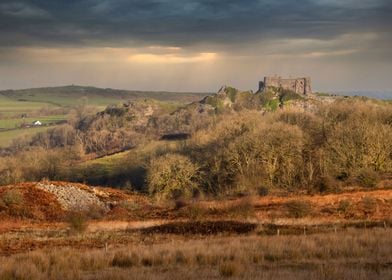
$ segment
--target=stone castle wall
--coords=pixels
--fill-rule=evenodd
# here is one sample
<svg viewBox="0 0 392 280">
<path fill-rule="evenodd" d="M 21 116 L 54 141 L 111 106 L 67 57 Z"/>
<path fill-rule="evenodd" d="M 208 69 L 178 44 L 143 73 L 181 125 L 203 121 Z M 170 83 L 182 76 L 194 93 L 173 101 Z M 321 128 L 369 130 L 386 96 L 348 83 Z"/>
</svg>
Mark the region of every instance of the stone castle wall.
<svg viewBox="0 0 392 280">
<path fill-rule="evenodd" d="M 268 89 L 270 87 L 282 88 L 288 90 L 290 90 L 296 93 L 305 95 L 312 94 L 311 84 L 311 80 L 309 77 L 299 78 L 290 78 L 286 79 L 276 76 L 274 77 L 264 77 L 264 81 L 260 81 L 259 84 L 259 91 L 264 91 Z"/>
</svg>

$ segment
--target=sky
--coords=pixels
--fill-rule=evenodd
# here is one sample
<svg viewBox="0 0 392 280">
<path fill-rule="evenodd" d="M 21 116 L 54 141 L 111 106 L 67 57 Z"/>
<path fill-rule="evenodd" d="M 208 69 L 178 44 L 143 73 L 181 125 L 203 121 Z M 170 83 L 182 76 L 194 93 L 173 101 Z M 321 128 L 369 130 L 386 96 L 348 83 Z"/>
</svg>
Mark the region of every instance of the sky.
<svg viewBox="0 0 392 280">
<path fill-rule="evenodd" d="M 386 0 L 63 0 L 0 0 L 0 89 L 9 89 L 76 84 L 126 89 L 216 92 L 221 85 L 230 85 L 244 90 L 257 89 L 258 81 L 267 76 L 276 74 L 285 77 L 311 76 L 314 90 L 323 91 L 348 91 L 352 90 L 377 91 L 392 91 L 392 0 Z"/>
</svg>

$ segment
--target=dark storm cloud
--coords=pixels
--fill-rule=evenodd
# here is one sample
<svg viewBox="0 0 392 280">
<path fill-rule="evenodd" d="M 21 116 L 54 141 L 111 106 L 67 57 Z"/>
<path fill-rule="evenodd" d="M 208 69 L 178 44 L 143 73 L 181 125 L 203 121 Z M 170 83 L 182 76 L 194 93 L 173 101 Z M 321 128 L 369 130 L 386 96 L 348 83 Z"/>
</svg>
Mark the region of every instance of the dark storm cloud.
<svg viewBox="0 0 392 280">
<path fill-rule="evenodd" d="M 311 38 L 324 39 L 333 38 L 345 33 L 366 32 L 389 32 L 392 25 L 392 5 L 390 0 L 357 0 L 328 1 L 324 0 L 284 0 L 280 1 L 270 0 L 119 0 L 71 0 L 55 1 L 39 0 L 23 1 L 15 0 L 11 1 L 3 0 L 0 4 L 0 46 L 44 46 L 59 45 L 82 46 L 120 46 L 125 44 L 152 45 L 150 44 L 185 46 L 207 43 L 225 45 L 236 45 L 246 42 L 286 38 Z"/>
</svg>

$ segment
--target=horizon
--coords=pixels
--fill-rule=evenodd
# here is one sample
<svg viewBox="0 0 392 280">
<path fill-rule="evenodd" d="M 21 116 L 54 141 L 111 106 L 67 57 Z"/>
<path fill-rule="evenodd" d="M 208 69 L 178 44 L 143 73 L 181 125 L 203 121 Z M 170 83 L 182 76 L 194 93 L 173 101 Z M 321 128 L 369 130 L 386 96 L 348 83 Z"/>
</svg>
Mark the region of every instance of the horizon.
<svg viewBox="0 0 392 280">
<path fill-rule="evenodd" d="M 92 0 L 84 1 L 57 1 L 50 3 L 41 0 L 19 1 L 4 0 L 0 5 L 0 90 L 33 88 L 75 84 L 90 85 L 97 87 L 149 91 L 196 92 L 216 92 L 220 86 L 226 84 L 238 88 L 255 90 L 261 77 L 277 74 L 283 77 L 296 76 L 311 76 L 314 91 L 327 92 L 384 92 L 392 97 L 392 81 L 389 76 L 392 71 L 391 29 L 392 25 L 392 3 L 385 0 L 366 1 L 304 0 L 293 3 L 287 0 L 275 1 L 267 0 L 229 1 L 222 5 L 218 0 L 156 1 L 135 0 L 130 3 L 123 1 Z"/>
<path fill-rule="evenodd" d="M 194 93 L 213 94 L 217 92 L 221 87 L 226 86 L 233 86 L 231 85 L 222 85 L 214 91 L 173 91 L 158 89 L 131 89 L 121 88 L 101 87 L 94 85 L 67 84 L 69 85 L 40 86 L 29 88 L 18 88 L 0 89 L 0 93 L 4 91 L 19 91 L 35 89 L 46 88 L 52 88 L 75 87 L 88 87 L 100 89 L 106 89 L 122 91 L 137 92 L 153 92 L 160 93 L 158 92 L 185 93 Z M 325 93 L 335 95 L 346 96 L 360 96 L 378 99 L 388 100 L 392 100 L 392 90 L 363 90 L 341 91 L 331 91 L 325 92 L 313 90 L 314 93 Z M 236 89 L 243 90 L 251 90 L 256 93 L 257 89 L 250 89 L 238 88 Z"/>
</svg>

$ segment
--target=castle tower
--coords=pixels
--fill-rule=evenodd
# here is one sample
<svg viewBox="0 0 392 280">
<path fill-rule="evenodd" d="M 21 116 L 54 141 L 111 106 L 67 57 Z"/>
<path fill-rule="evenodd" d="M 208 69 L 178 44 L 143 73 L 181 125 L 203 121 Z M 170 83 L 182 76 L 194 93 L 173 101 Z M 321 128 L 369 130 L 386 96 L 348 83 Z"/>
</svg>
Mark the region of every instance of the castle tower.
<svg viewBox="0 0 392 280">
<path fill-rule="evenodd" d="M 298 94 L 307 95 L 312 94 L 311 83 L 311 79 L 310 77 L 298 78 L 282 78 L 279 76 L 275 76 L 273 77 L 264 77 L 264 81 L 259 81 L 259 91 L 265 91 L 270 87 L 282 88 L 283 89 L 292 91 Z"/>
</svg>

